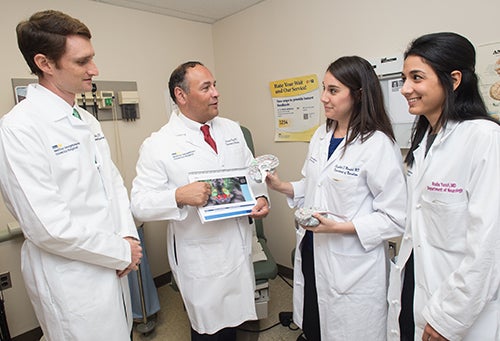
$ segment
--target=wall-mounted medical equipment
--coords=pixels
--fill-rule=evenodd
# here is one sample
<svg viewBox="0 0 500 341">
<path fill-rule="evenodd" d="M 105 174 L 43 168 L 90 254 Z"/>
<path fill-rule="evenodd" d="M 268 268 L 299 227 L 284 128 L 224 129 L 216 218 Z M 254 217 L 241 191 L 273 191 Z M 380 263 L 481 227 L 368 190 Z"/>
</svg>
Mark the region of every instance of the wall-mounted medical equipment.
<svg viewBox="0 0 500 341">
<path fill-rule="evenodd" d="M 139 100 L 138 91 L 119 91 L 118 94 L 118 103 L 121 108 L 122 114 L 122 118 L 126 120 L 135 120 L 137 117 L 138 108 Z"/>
<path fill-rule="evenodd" d="M 76 94 L 75 100 L 78 105 L 93 114 L 99 121 L 116 120 L 124 120 L 131 121 L 140 118 L 139 101 L 139 94 L 136 82 L 120 81 L 97 81 L 93 83 L 92 91 Z M 25 98 L 27 85 L 31 83 L 37 83 L 37 79 L 12 79 L 12 83 L 14 91 L 15 101 L 18 103 Z"/>
<path fill-rule="evenodd" d="M 18 222 L 16 221 L 12 221 L 14 222 L 9 222 L 6 227 L 0 226 L 0 242 L 1 242 L 13 239 L 23 235 L 21 228 Z"/>
<path fill-rule="evenodd" d="M 378 58 L 369 59 L 376 73 L 379 78 L 384 98 L 386 109 L 391 119 L 397 143 L 402 148 L 409 148 L 412 128 L 415 117 L 409 113 L 407 101 L 400 92 L 403 85 L 402 72 L 404 59 L 402 54 L 396 54 L 396 55 Z"/>
</svg>

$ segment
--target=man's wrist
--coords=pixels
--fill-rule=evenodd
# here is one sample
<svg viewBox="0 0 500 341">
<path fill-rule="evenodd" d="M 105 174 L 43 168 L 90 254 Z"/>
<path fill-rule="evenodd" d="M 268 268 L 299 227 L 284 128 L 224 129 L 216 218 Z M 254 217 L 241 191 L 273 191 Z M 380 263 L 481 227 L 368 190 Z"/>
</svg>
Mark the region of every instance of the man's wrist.
<svg viewBox="0 0 500 341">
<path fill-rule="evenodd" d="M 175 200 L 178 208 L 181 209 L 184 207 L 184 203 L 182 201 L 181 203 L 180 193 L 177 192 L 179 192 L 179 188 L 178 187 L 175 191 Z"/>
</svg>

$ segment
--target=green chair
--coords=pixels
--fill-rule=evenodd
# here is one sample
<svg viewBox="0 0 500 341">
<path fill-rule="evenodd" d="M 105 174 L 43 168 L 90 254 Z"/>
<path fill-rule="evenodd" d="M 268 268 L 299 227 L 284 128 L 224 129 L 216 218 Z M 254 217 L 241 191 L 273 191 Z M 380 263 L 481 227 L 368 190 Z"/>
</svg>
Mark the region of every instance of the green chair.
<svg viewBox="0 0 500 341">
<path fill-rule="evenodd" d="M 256 285 L 255 300 L 258 319 L 266 318 L 268 314 L 268 303 L 270 299 L 269 290 L 269 280 L 276 278 L 278 271 L 278 267 L 267 245 L 267 239 L 264 233 L 264 228 L 262 219 L 254 219 L 257 238 L 266 256 L 267 260 L 254 262 L 254 269 L 256 280 Z M 248 128 L 241 126 L 247 145 L 255 156 L 253 140 L 251 133 Z"/>
</svg>

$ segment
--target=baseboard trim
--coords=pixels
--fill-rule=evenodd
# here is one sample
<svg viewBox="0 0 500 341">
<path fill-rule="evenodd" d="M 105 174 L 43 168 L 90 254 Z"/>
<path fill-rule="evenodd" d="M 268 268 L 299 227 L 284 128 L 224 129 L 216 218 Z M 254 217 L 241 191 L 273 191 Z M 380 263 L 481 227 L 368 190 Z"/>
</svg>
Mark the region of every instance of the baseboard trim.
<svg viewBox="0 0 500 341">
<path fill-rule="evenodd" d="M 289 279 L 293 280 L 293 268 L 289 268 L 285 266 L 278 264 L 277 263 L 278 269 L 278 273 L 283 276 Z"/>
<path fill-rule="evenodd" d="M 158 276 L 153 279 L 156 287 L 158 288 L 171 283 L 172 274 L 171 271 L 168 272 Z"/>
<path fill-rule="evenodd" d="M 12 341 L 39 341 L 40 339 L 43 335 L 43 333 L 40 327 L 36 328 L 24 333 L 12 338 Z"/>
</svg>

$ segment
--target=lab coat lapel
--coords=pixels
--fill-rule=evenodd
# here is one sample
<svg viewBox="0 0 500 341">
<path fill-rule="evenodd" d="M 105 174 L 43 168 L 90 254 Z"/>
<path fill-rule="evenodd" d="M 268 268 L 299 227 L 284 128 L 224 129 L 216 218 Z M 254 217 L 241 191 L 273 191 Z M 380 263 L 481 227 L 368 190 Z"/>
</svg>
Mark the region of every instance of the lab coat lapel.
<svg viewBox="0 0 500 341">
<path fill-rule="evenodd" d="M 202 142 L 206 144 L 204 140 L 199 138 L 199 132 L 187 126 L 184 122 L 178 115 L 179 115 L 178 111 L 173 111 L 169 122 L 172 124 L 172 131 L 176 132 L 176 136 L 185 138 L 185 142 L 201 149 L 203 145 Z"/>
<path fill-rule="evenodd" d="M 331 156 L 327 161 L 324 168 L 325 169 L 329 168 L 330 165 L 337 162 L 341 157 L 343 153 L 344 149 L 345 142 L 345 138 L 344 138 L 337 147 Z M 328 157 L 328 153 L 330 141 L 330 139 L 329 138 L 326 144 L 326 148 L 324 152 L 324 157 L 326 158 Z"/>
<path fill-rule="evenodd" d="M 333 133 L 333 128 L 329 132 L 325 133 L 323 137 L 321 137 L 319 158 L 321 174 L 321 178 L 327 177 L 328 172 L 327 172 L 331 165 L 337 162 L 341 157 L 345 142 L 345 139 L 340 143 L 329 159 L 328 158 L 328 154 L 330 143 Z"/>
<path fill-rule="evenodd" d="M 84 121 L 78 119 L 72 116 L 73 107 L 72 107 L 61 98 L 46 88 L 39 84 L 29 84 L 27 91 L 27 97 L 25 100 L 32 102 L 36 105 L 40 113 L 37 119 L 55 122 L 58 122 L 67 119 L 71 125 L 87 125 Z"/>
<path fill-rule="evenodd" d="M 415 184 L 415 186 L 419 186 L 432 161 L 434 150 L 438 149 L 440 144 L 444 143 L 448 137 L 452 132 L 459 124 L 458 122 L 448 122 L 444 128 L 439 132 L 429 150 L 425 156 L 426 145 L 428 136 L 428 132 L 426 133 L 419 146 L 414 152 L 414 165 L 411 170 L 412 174 L 413 180 L 409 180 Z"/>
<path fill-rule="evenodd" d="M 199 134 L 198 132 L 188 128 L 187 130 L 186 128 L 186 142 L 187 142 L 199 148 L 201 148 L 205 147 L 205 145 L 208 147 L 207 150 L 209 149 L 213 151 L 211 147 L 202 139 L 200 139 Z"/>
<path fill-rule="evenodd" d="M 424 136 L 418 147 L 413 151 L 414 157 L 414 162 L 412 168 L 408 172 L 408 182 L 413 184 L 410 188 L 421 188 L 420 185 L 424 178 L 424 176 L 427 171 L 429 167 L 432 156 L 432 149 L 435 148 L 435 144 L 439 142 L 438 141 L 439 136 L 437 136 L 433 144 L 429 150 L 426 156 L 426 147 L 428 135 L 428 131 Z M 418 193 L 418 198 L 420 195 Z"/>
</svg>

